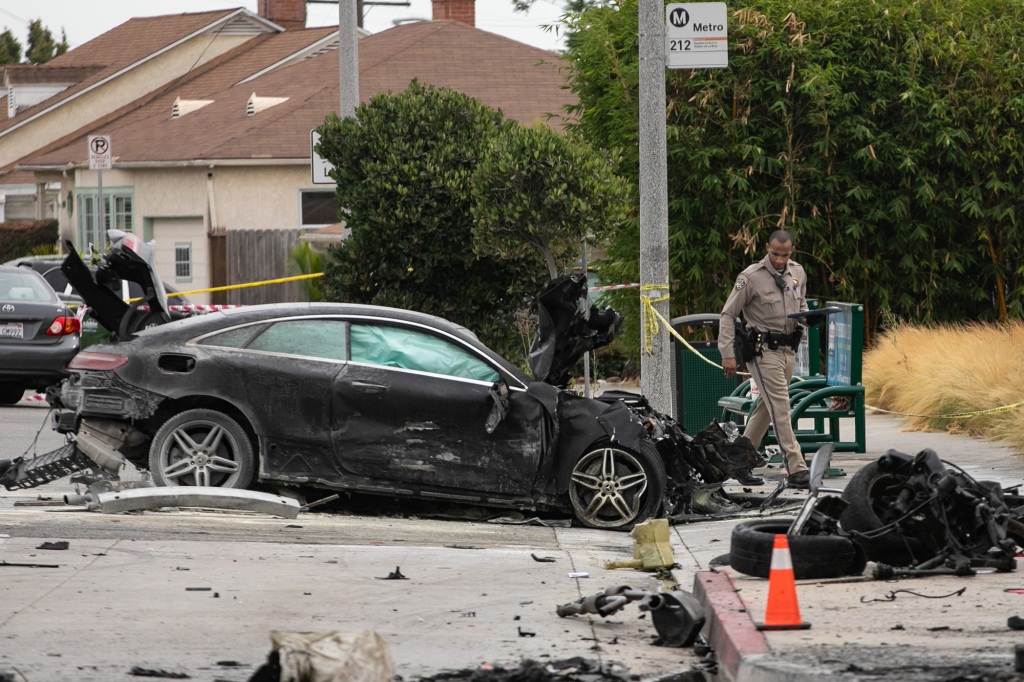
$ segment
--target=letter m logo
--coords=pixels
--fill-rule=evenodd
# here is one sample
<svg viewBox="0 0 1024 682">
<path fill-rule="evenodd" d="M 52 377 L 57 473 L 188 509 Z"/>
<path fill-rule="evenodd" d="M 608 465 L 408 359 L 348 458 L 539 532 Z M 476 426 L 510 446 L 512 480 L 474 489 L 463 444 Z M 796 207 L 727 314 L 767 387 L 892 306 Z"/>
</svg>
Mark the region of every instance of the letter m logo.
<svg viewBox="0 0 1024 682">
<path fill-rule="evenodd" d="M 677 28 L 685 27 L 689 23 L 690 19 L 688 12 L 685 9 L 677 7 L 670 11 L 668 18 L 670 23 Z"/>
</svg>

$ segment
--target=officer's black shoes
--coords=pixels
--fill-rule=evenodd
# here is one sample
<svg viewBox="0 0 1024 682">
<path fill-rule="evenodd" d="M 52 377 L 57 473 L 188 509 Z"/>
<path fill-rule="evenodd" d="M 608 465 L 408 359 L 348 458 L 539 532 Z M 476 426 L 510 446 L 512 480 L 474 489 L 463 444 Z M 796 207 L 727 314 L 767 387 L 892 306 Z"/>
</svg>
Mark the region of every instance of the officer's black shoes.
<svg viewBox="0 0 1024 682">
<path fill-rule="evenodd" d="M 748 486 L 758 486 L 763 485 L 764 481 L 762 477 L 754 475 L 750 469 L 738 471 L 734 477 L 740 484 Z"/>
<path fill-rule="evenodd" d="M 799 489 L 809 489 L 809 481 L 810 475 L 808 470 L 802 470 L 789 475 L 787 481 L 787 487 Z"/>
</svg>

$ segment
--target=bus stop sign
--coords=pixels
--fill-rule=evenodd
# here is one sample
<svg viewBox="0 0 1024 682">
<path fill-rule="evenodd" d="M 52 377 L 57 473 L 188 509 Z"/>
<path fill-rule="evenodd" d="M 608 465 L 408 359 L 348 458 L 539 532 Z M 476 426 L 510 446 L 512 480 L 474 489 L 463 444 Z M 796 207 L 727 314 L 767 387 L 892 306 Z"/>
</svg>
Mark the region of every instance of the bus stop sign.
<svg viewBox="0 0 1024 682">
<path fill-rule="evenodd" d="M 728 66 L 727 10 L 725 2 L 706 2 L 704 3 L 673 3 L 666 6 L 666 64 L 668 68 L 724 68 Z"/>
</svg>

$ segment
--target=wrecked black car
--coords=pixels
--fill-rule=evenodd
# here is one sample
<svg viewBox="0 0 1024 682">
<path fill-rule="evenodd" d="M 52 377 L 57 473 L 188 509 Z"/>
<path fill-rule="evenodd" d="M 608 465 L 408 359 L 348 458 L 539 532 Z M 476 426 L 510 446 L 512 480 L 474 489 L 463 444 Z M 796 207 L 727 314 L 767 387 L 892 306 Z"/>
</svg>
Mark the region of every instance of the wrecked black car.
<svg viewBox="0 0 1024 682">
<path fill-rule="evenodd" d="M 69 365 L 71 376 L 47 397 L 57 409 L 53 428 L 68 435 L 69 445 L 48 455 L 0 463 L 0 482 L 10 489 L 33 486 L 88 467 L 99 478 L 114 478 L 126 461 L 149 473 L 157 486 L 308 487 L 509 508 L 570 511 L 582 525 L 625 530 L 650 516 L 686 510 L 690 492 L 750 465 L 757 454 L 750 444 L 723 458 L 707 438 L 690 439 L 671 418 L 653 410 L 641 396 L 628 393 L 590 399 L 531 378 L 486 347 L 469 330 L 439 318 L 407 310 L 345 303 L 291 303 L 241 307 L 170 322 L 160 282 L 138 240 L 116 241 L 102 268 L 143 284 L 148 305 L 128 305 L 87 280 L 88 272 L 73 254 L 62 267 L 117 341 L 80 352 Z M 586 276 L 576 275 L 553 281 L 540 296 L 540 332 L 530 356 L 540 378 L 565 374 L 581 353 L 611 340 L 622 318 L 609 309 L 600 311 L 588 304 Z"/>
</svg>

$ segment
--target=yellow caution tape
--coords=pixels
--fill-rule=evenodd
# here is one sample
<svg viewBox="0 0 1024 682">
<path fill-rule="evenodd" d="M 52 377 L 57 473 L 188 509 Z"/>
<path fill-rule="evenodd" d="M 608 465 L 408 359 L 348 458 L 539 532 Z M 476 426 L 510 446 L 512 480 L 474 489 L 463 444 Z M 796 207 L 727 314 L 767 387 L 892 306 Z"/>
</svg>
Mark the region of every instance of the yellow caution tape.
<svg viewBox="0 0 1024 682">
<path fill-rule="evenodd" d="M 722 366 L 707 358 L 696 349 L 688 342 L 673 328 L 668 320 L 654 309 L 652 303 L 657 301 L 644 300 L 647 297 L 641 296 L 642 301 L 645 306 L 645 311 L 648 307 L 653 314 L 652 318 L 654 326 L 654 330 L 652 336 L 657 333 L 659 319 L 673 336 L 700 359 L 713 367 L 725 370 Z M 737 372 L 738 375 L 747 376 L 751 374 L 744 372 Z M 647 353 L 651 353 L 650 348 Z M 668 299 L 668 296 L 663 297 Z"/>
<path fill-rule="evenodd" d="M 658 319 L 664 320 L 652 304 L 669 300 L 670 296 L 668 293 L 656 298 L 654 298 L 641 292 L 647 291 L 660 291 L 669 289 L 668 285 L 652 284 L 645 284 L 640 287 L 641 293 L 641 305 L 644 349 L 648 355 L 652 354 L 654 339 L 658 332 Z M 671 330 L 670 324 L 665 326 Z"/>
<path fill-rule="evenodd" d="M 310 279 L 323 276 L 322 272 L 315 273 L 254 282 L 201 289 L 167 294 L 168 297 L 178 297 L 199 294 L 217 292 L 247 288 Z"/>
<path fill-rule="evenodd" d="M 995 413 L 1012 411 L 1024 407 L 1024 400 L 1013 404 L 988 409 L 956 414 L 927 414 L 905 413 L 886 410 L 881 408 L 869 405 L 865 405 L 866 409 L 893 415 L 898 416 L 913 417 L 931 419 L 953 419 L 966 418 Z"/>
</svg>

